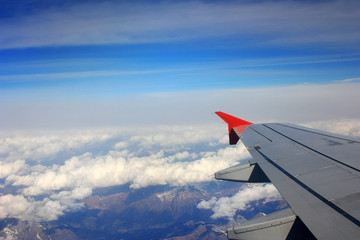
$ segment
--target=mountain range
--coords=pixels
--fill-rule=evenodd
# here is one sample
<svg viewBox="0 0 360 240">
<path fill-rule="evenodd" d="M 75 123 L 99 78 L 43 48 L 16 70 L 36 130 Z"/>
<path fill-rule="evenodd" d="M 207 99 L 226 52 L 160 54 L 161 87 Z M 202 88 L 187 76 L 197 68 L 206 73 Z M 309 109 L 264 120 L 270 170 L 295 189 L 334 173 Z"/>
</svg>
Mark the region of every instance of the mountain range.
<svg viewBox="0 0 360 240">
<path fill-rule="evenodd" d="M 213 212 L 208 209 L 202 209 L 196 208 L 200 201 L 210 199 L 214 197 L 224 197 L 234 195 L 242 184 L 237 183 L 217 182 L 209 182 L 192 186 L 179 187 L 163 186 L 157 186 L 134 190 L 121 191 L 127 187 L 103 189 L 99 189 L 91 196 L 82 200 L 84 207 L 79 211 L 67 213 L 56 221 L 44 222 L 37 222 L 31 219 L 24 221 L 13 219 L 4 219 L 0 221 L 0 238 L 7 239 L 35 239 L 48 240 L 67 239 L 71 240 L 82 239 L 169 239 L 173 240 L 190 239 L 227 239 L 223 232 L 228 228 L 246 221 L 252 218 L 288 207 L 283 200 L 254 201 L 248 209 L 243 211 L 237 211 L 233 219 L 225 218 L 211 218 Z"/>
</svg>

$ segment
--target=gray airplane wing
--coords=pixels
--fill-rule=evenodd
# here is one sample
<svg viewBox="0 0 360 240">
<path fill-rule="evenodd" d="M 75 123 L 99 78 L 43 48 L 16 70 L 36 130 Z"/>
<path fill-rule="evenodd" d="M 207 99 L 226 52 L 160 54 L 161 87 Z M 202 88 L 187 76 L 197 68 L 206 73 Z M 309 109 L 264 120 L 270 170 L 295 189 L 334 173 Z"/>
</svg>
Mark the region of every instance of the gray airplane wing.
<svg viewBox="0 0 360 240">
<path fill-rule="evenodd" d="M 246 165 L 238 165 L 215 173 L 216 179 L 246 182 L 267 182 L 271 181 L 289 205 L 292 208 L 256 219 L 238 227 L 231 228 L 227 230 L 228 239 L 350 239 L 360 239 L 360 141 L 357 139 L 291 124 L 272 123 L 266 124 L 253 124 L 222 112 L 215 112 L 229 125 L 229 134 L 230 144 L 236 144 L 240 138 L 253 157 Z"/>
</svg>

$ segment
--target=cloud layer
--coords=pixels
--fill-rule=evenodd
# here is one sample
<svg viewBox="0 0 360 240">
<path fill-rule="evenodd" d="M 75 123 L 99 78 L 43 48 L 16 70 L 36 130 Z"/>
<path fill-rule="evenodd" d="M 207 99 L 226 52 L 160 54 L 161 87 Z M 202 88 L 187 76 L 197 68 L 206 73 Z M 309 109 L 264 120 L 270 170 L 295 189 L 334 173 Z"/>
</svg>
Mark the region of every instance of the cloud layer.
<svg viewBox="0 0 360 240">
<path fill-rule="evenodd" d="M 0 177 L 4 183 L 0 188 L 0 218 L 11 217 L 23 219 L 34 218 L 41 221 L 54 220 L 69 211 L 74 211 L 84 207 L 80 200 L 90 196 L 95 188 L 129 184 L 131 188 L 142 188 L 153 185 L 166 185 L 179 186 L 213 180 L 213 172 L 229 167 L 249 158 L 248 152 L 241 143 L 235 146 L 228 146 L 228 137 L 226 133 L 226 126 L 222 124 L 197 126 L 178 126 L 144 127 L 132 130 L 126 129 L 71 130 L 59 132 L 54 131 L 32 132 L 2 133 L 2 151 L 0 155 Z M 214 217 L 232 217 L 237 209 L 246 209 L 250 202 L 265 198 L 277 198 L 278 194 L 272 185 L 264 185 L 260 184 L 241 189 L 240 193 L 228 198 L 214 198 L 208 201 L 203 201 L 198 207 L 214 210 Z M 316 124 L 326 131 L 329 125 L 332 131 L 349 135 L 359 136 L 360 121 L 346 121 L 345 129 L 343 121 L 324 121 Z"/>
<path fill-rule="evenodd" d="M 49 46 L 101 44 L 126 44 L 164 42 L 195 39 L 207 37 L 230 37 L 250 41 L 256 39 L 256 44 L 265 44 L 334 43 L 354 43 L 360 41 L 357 32 L 359 25 L 359 17 L 358 13 L 359 5 L 358 1 L 328 1 L 315 3 L 307 2 L 278 1 L 274 2 L 213 2 L 191 1 L 171 3 L 167 2 L 138 2 L 138 4 L 107 2 L 97 3 L 93 2 L 53 7 L 32 11 L 32 14 L 8 18 L 0 24 L 0 45 L 2 49 Z"/>
<path fill-rule="evenodd" d="M 143 128 L 139 136 L 135 130 L 130 135 L 128 131 L 113 130 L 111 135 L 108 129 L 94 131 L 92 135 L 88 131 L 82 130 L 71 131 L 64 133 L 45 132 L 37 135 L 33 133 L 19 134 L 4 138 L 5 147 L 2 151 L 0 177 L 4 179 L 5 185 L 1 186 L 0 191 L 5 193 L 0 195 L 1 211 L 1 218 L 8 217 L 14 217 L 22 219 L 33 218 L 40 220 L 54 220 L 65 212 L 80 209 L 83 205 L 79 200 L 91 195 L 94 188 L 115 186 L 129 183 L 131 188 L 141 188 L 153 185 L 167 185 L 178 186 L 211 180 L 213 172 L 230 166 L 240 160 L 250 157 L 242 144 L 235 147 L 223 147 L 227 140 L 223 129 L 206 126 L 202 127 L 194 127 L 176 126 L 168 127 L 164 126 L 161 128 Z M 101 151 L 92 150 L 94 145 L 101 145 Z M 63 158 L 74 152 L 80 153 L 69 158 Z M 48 147 L 55 144 L 57 147 Z M 207 151 L 197 150 L 199 148 Z"/>
<path fill-rule="evenodd" d="M 47 92 L 32 93 L 30 101 L 19 101 L 16 97 L 19 92 L 7 96 L 4 92 L 3 99 L 0 103 L 0 112 L 5 113 L 0 116 L 0 129 L 38 128 L 91 127 L 118 126 L 128 126 L 135 129 L 145 125 L 172 124 L 199 124 L 221 122 L 212 112 L 221 110 L 246 119 L 253 122 L 264 122 L 271 121 L 300 123 L 323 120 L 360 119 L 360 112 L 356 111 L 360 96 L 358 92 L 360 83 L 335 83 L 333 84 L 307 84 L 281 87 L 241 88 L 218 90 L 186 91 L 180 92 L 158 92 L 146 94 L 140 94 L 135 97 L 131 96 L 113 97 L 109 99 L 102 99 L 97 101 L 84 99 L 71 101 L 57 100 Z M 47 100 L 37 99 L 38 96 L 48 96 Z M 26 94 L 18 97 L 23 99 Z"/>
</svg>

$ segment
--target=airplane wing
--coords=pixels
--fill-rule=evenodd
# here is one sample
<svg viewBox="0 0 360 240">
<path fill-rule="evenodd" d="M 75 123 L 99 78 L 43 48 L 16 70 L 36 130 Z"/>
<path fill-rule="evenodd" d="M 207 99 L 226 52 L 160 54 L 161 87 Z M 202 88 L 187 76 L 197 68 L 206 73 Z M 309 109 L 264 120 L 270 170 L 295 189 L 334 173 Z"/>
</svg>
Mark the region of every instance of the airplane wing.
<svg viewBox="0 0 360 240">
<path fill-rule="evenodd" d="M 241 226 L 228 229 L 227 233 L 228 239 L 360 239 L 360 140 L 355 138 L 330 133 L 313 129 L 291 124 L 274 123 L 262 124 L 253 124 L 222 112 L 215 112 L 229 125 L 229 138 L 230 144 L 236 144 L 240 138 L 253 157 L 246 165 L 238 165 L 215 173 L 216 179 L 246 182 L 272 182 L 291 208 L 269 215 L 252 220 Z"/>
</svg>

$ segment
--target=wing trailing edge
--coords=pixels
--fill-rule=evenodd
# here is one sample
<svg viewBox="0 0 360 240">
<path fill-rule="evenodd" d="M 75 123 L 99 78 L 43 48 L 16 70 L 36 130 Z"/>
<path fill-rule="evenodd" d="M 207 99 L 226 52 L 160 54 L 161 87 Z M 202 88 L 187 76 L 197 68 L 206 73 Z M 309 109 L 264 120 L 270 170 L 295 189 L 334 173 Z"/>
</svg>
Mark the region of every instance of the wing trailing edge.
<svg viewBox="0 0 360 240">
<path fill-rule="evenodd" d="M 237 143 L 239 139 L 239 135 L 250 125 L 254 123 L 249 122 L 244 120 L 225 113 L 220 111 L 217 111 L 216 114 L 225 121 L 228 125 L 229 137 L 229 141 L 230 145 L 233 145 Z"/>
<path fill-rule="evenodd" d="M 262 170 L 257 163 L 252 164 L 248 163 L 241 165 L 240 164 L 217 172 L 215 174 L 215 179 L 220 180 L 235 181 L 240 182 L 257 183 L 270 182 L 270 181 L 266 175 Z"/>
<path fill-rule="evenodd" d="M 311 240 L 317 240 L 300 219 L 298 218 L 290 208 L 288 208 L 283 210 L 267 215 L 255 218 L 247 222 L 242 225 L 237 227 L 229 228 L 226 232 L 228 239 L 243 239 L 256 240 L 260 239 L 275 240 L 283 239 L 292 240 L 304 239 Z"/>
</svg>

